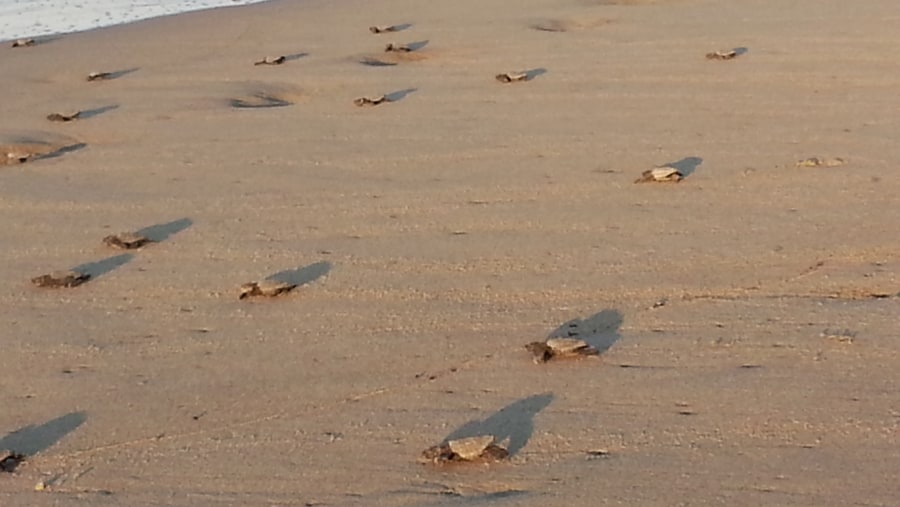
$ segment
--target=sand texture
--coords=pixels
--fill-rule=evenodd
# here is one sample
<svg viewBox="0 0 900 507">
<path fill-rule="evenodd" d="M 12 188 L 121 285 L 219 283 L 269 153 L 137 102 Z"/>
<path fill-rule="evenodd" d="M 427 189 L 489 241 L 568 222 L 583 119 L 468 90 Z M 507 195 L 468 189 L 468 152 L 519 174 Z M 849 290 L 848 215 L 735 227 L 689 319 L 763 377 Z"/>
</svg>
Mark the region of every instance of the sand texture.
<svg viewBox="0 0 900 507">
<path fill-rule="evenodd" d="M 173 16 L 46 40 L 26 48 L 0 47 L 0 365 L 0 447 L 27 455 L 13 473 L 0 473 L 0 506 L 223 506 L 690 505 L 897 506 L 900 457 L 900 235 L 900 84 L 896 1 L 751 0 L 283 1 Z M 446 441 L 488 434 L 511 453 L 502 463 L 435 466 L 418 463 L 422 450 Z M 600 356 L 536 364 L 523 345 L 550 337 L 576 337 L 601 351 Z M 36 288 L 30 278 L 71 268 L 92 278 L 73 288 Z M 297 286 L 274 297 L 238 298 L 241 283 L 266 281 Z M 112 249 L 102 238 L 135 231 L 152 241 L 135 250 Z M 666 166 L 678 170 L 682 181 L 635 183 L 644 171 Z M 47 114 L 83 111 L 73 122 L 50 122 Z M 383 97 L 379 103 L 357 108 L 354 99 Z M 108 80 L 86 81 L 90 72 L 110 72 Z M 390 25 L 398 30 L 374 35 L 368 27 Z M 834 164 L 797 165 L 812 156 Z M 281 65 L 253 64 L 284 55 Z M 495 75 L 526 75 L 504 84 Z M 389 42 L 411 51 L 384 51 Z"/>
</svg>

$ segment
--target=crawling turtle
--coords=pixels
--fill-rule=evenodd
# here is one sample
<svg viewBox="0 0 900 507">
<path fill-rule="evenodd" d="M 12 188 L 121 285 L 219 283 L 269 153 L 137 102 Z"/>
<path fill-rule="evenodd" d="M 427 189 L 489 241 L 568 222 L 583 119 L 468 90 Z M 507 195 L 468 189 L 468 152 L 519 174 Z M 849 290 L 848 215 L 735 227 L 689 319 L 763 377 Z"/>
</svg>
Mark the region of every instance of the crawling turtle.
<svg viewBox="0 0 900 507">
<path fill-rule="evenodd" d="M 378 105 L 385 102 L 391 102 L 385 95 L 381 95 L 373 98 L 367 97 L 361 97 L 354 100 L 354 104 L 359 107 L 369 106 L 373 106 Z"/>
<path fill-rule="evenodd" d="M 87 81 L 96 81 L 107 80 L 112 78 L 112 73 L 108 72 L 90 72 L 86 78 Z"/>
<path fill-rule="evenodd" d="M 4 450 L 0 449 L 0 472 L 13 473 L 20 464 L 25 461 L 26 457 L 24 454 Z"/>
<path fill-rule="evenodd" d="M 73 111 L 75 112 L 57 113 L 52 113 L 46 116 L 47 120 L 55 122 L 68 122 L 73 121 L 78 119 L 82 113 L 81 111 Z"/>
<path fill-rule="evenodd" d="M 254 62 L 254 65 L 258 66 L 261 65 L 279 65 L 283 63 L 287 60 L 286 56 L 279 56 L 275 57 L 267 56 L 261 60 Z"/>
<path fill-rule="evenodd" d="M 11 165 L 25 163 L 34 156 L 34 154 L 21 150 L 7 151 L 6 162 L 7 165 Z"/>
<path fill-rule="evenodd" d="M 738 56 L 737 50 L 730 50 L 726 51 L 719 51 L 711 52 L 706 54 L 706 58 L 712 60 L 728 60 L 733 59 Z"/>
<path fill-rule="evenodd" d="M 440 464 L 451 462 L 491 462 L 506 459 L 509 455 L 507 449 L 495 444 L 495 438 L 490 435 L 485 435 L 452 440 L 426 449 L 421 456 L 420 461 L 427 463 Z"/>
<path fill-rule="evenodd" d="M 368 30 L 374 34 L 378 34 L 398 31 L 398 27 L 393 25 L 388 26 L 370 26 Z"/>
<path fill-rule="evenodd" d="M 55 271 L 49 274 L 42 275 L 31 279 L 32 283 L 39 287 L 52 288 L 66 288 L 75 287 L 82 284 L 90 279 L 90 274 L 78 272 L 73 270 Z"/>
<path fill-rule="evenodd" d="M 798 161 L 795 165 L 798 167 L 835 167 L 843 165 L 846 161 L 844 159 L 836 157 L 834 158 L 828 158 L 811 157 Z"/>
<path fill-rule="evenodd" d="M 264 296 L 265 297 L 273 297 L 290 292 L 297 287 L 297 284 L 270 279 L 266 279 L 260 282 L 249 282 L 241 285 L 239 299 L 244 299 L 250 297 Z"/>
<path fill-rule="evenodd" d="M 506 73 L 497 74 L 495 77 L 496 80 L 502 83 L 508 83 L 524 81 L 528 79 L 528 72 L 508 72 Z"/>
<path fill-rule="evenodd" d="M 102 242 L 108 246 L 119 249 L 126 250 L 137 249 L 153 241 L 145 236 L 132 232 L 124 232 L 116 235 L 110 235 L 103 238 Z"/>
<path fill-rule="evenodd" d="M 675 168 L 667 166 L 650 169 L 643 172 L 640 178 L 636 179 L 634 183 L 659 182 L 678 182 L 682 180 L 684 176 L 680 171 Z"/>
<path fill-rule="evenodd" d="M 412 48 L 407 45 L 401 45 L 392 43 L 388 43 L 385 47 L 384 52 L 401 52 L 406 53 L 412 51 Z"/>
<path fill-rule="evenodd" d="M 534 362 L 538 364 L 544 363 L 554 358 L 572 357 L 595 356 L 599 354 L 598 350 L 583 340 L 572 338 L 551 338 L 543 342 L 532 342 L 525 345 L 526 350 L 532 353 Z"/>
</svg>

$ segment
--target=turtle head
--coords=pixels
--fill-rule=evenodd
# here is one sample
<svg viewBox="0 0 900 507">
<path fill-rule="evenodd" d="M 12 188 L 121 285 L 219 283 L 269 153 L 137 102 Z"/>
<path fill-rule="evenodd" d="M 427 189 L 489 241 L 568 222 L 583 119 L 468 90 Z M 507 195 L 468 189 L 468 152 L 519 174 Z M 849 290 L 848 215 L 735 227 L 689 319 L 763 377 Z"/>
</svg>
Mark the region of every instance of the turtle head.
<svg viewBox="0 0 900 507">
<path fill-rule="evenodd" d="M 259 293 L 259 287 L 257 282 L 249 282 L 241 285 L 240 290 L 239 298 L 241 300 Z"/>
</svg>

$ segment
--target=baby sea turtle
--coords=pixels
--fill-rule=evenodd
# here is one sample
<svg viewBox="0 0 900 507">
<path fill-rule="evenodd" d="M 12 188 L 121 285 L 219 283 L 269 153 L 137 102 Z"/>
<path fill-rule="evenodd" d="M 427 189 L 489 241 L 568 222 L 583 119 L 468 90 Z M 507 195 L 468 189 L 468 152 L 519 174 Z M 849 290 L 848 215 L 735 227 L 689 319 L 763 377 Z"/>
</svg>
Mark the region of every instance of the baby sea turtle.
<svg viewBox="0 0 900 507">
<path fill-rule="evenodd" d="M 116 235 L 110 235 L 103 238 L 102 242 L 108 246 L 124 250 L 137 249 L 154 241 L 140 234 L 132 232 L 124 232 Z"/>
<path fill-rule="evenodd" d="M 34 156 L 34 154 L 19 150 L 14 150 L 7 153 L 6 165 L 11 165 L 24 163 Z"/>
<path fill-rule="evenodd" d="M 26 458 L 24 454 L 8 451 L 0 450 L 0 472 L 13 473 L 16 469 Z"/>
<path fill-rule="evenodd" d="M 634 181 L 635 183 L 658 182 L 678 182 L 682 180 L 684 176 L 680 171 L 672 167 L 665 166 L 651 169 L 643 172 L 640 178 Z"/>
<path fill-rule="evenodd" d="M 87 81 L 98 81 L 110 79 L 112 77 L 112 73 L 108 72 L 91 72 L 86 78 Z"/>
<path fill-rule="evenodd" d="M 260 60 L 253 63 L 257 66 L 262 65 L 280 65 L 286 61 L 286 56 L 279 56 L 275 57 L 267 56 Z"/>
<path fill-rule="evenodd" d="M 381 95 L 373 98 L 367 97 L 361 97 L 354 100 L 354 104 L 359 107 L 368 106 L 373 106 L 378 105 L 385 102 L 391 102 L 385 95 Z"/>
<path fill-rule="evenodd" d="M 290 292 L 297 287 L 297 284 L 269 279 L 258 282 L 252 282 L 241 284 L 239 299 L 244 299 L 250 297 L 264 296 L 265 297 L 273 297 Z"/>
<path fill-rule="evenodd" d="M 384 52 L 401 52 L 405 53 L 410 52 L 413 50 L 407 45 L 401 45 L 390 43 L 385 46 Z"/>
<path fill-rule="evenodd" d="M 26 47 L 34 46 L 36 43 L 35 39 L 28 38 L 30 39 L 19 39 L 13 42 L 11 47 L 15 48 Z"/>
<path fill-rule="evenodd" d="M 496 80 L 502 83 L 508 83 L 515 82 L 526 81 L 528 77 L 528 72 L 508 72 L 507 73 L 497 74 L 495 77 Z"/>
<path fill-rule="evenodd" d="M 52 113 L 46 116 L 47 120 L 55 122 L 68 122 L 73 121 L 78 119 L 82 113 L 81 111 L 73 111 L 75 112 L 57 113 Z"/>
<path fill-rule="evenodd" d="M 368 30 L 374 34 L 378 34 L 398 31 L 398 27 L 393 25 L 388 26 L 370 26 Z"/>
<path fill-rule="evenodd" d="M 544 363 L 554 358 L 594 356 L 599 354 L 598 350 L 583 340 L 572 338 L 551 338 L 543 342 L 532 342 L 525 345 L 525 348 L 532 353 L 534 362 L 538 364 Z"/>
<path fill-rule="evenodd" d="M 421 454 L 421 461 L 426 463 L 441 464 L 452 462 L 492 462 L 506 459 L 509 455 L 508 451 L 495 443 L 495 438 L 490 435 L 484 435 L 453 440 L 427 449 Z"/>
<path fill-rule="evenodd" d="M 835 167 L 843 165 L 846 161 L 841 158 L 826 158 L 824 159 L 816 157 L 811 157 L 798 161 L 796 164 L 797 167 Z"/>
<path fill-rule="evenodd" d="M 65 271 L 55 271 L 49 274 L 42 275 L 31 279 L 32 283 L 39 287 L 50 288 L 69 288 L 78 286 L 90 279 L 90 274 L 82 273 L 72 270 Z"/>
<path fill-rule="evenodd" d="M 707 53 L 706 56 L 707 59 L 716 60 L 727 60 L 734 59 L 739 53 L 735 50 L 731 50 L 727 51 L 718 51 Z"/>
</svg>

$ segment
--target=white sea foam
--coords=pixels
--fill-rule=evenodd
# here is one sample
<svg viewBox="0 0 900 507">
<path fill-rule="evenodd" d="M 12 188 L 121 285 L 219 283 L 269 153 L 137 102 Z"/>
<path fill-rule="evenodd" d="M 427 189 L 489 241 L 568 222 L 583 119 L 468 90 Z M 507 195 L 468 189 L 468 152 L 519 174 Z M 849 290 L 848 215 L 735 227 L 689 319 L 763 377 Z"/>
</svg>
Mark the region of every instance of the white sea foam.
<svg viewBox="0 0 900 507">
<path fill-rule="evenodd" d="M 258 3 L 265 0 L 0 0 L 0 40 L 5 40 L 86 30 L 94 28 L 113 25 L 166 15 L 202 9 Z"/>
</svg>

